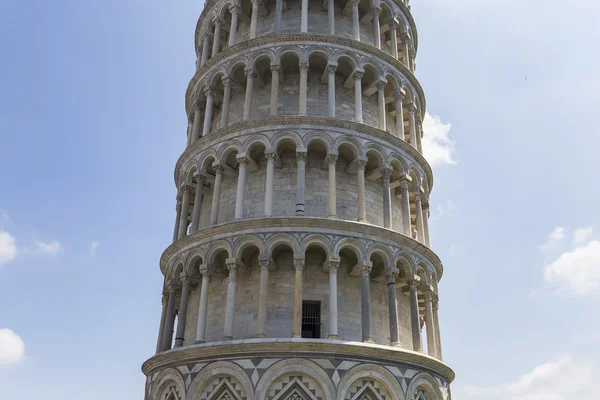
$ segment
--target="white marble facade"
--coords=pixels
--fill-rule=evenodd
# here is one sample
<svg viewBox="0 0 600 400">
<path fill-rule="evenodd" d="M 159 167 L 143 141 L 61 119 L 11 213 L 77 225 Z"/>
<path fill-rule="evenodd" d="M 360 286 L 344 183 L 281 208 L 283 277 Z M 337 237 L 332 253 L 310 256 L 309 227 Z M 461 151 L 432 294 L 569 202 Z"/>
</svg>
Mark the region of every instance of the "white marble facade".
<svg viewBox="0 0 600 400">
<path fill-rule="evenodd" d="M 448 400 L 454 373 L 443 361 L 438 313 L 439 297 L 438 284 L 444 272 L 442 262 L 430 248 L 429 195 L 433 186 L 432 170 L 422 154 L 422 121 L 425 111 L 425 95 L 415 75 L 418 36 L 407 0 L 273 0 L 215 0 L 206 2 L 196 30 L 197 69 L 186 93 L 187 145 L 175 168 L 177 195 L 173 242 L 161 256 L 160 265 L 164 279 L 161 317 L 155 355 L 145 362 L 146 400 L 253 399 L 262 400 L 357 399 Z M 319 305 L 308 338 L 305 304 Z"/>
</svg>

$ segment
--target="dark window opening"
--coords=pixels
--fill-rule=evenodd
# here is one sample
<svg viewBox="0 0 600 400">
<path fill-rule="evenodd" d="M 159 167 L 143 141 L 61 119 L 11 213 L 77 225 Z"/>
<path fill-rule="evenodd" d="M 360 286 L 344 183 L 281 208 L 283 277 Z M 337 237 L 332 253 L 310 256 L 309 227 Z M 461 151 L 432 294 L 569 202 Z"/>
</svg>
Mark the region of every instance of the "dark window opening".
<svg viewBox="0 0 600 400">
<path fill-rule="evenodd" d="M 316 301 L 305 301 L 302 305 L 302 338 L 321 338 L 321 306 L 320 302 Z"/>
</svg>

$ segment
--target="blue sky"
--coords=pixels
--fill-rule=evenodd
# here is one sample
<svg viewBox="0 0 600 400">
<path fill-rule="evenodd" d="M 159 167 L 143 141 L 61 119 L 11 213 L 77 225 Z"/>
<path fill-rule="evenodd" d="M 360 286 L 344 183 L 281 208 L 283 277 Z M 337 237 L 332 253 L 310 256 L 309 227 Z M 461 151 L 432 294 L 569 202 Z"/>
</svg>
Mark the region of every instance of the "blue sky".
<svg viewBox="0 0 600 400">
<path fill-rule="evenodd" d="M 154 351 L 160 311 L 159 255 L 169 243 L 174 223 L 175 190 L 172 177 L 175 162 L 185 145 L 184 93 L 194 69 L 193 32 L 203 2 L 146 0 L 30 1 L 6 0 L 0 3 L 0 246 L 0 383 L 4 397 L 16 400 L 43 397 L 49 400 L 141 398 L 145 384 L 139 365 Z M 427 148 L 436 175 L 431 226 L 432 246 L 445 262 L 445 274 L 440 287 L 440 317 L 445 360 L 455 368 L 454 399 L 485 400 L 595 400 L 595 383 L 600 377 L 600 320 L 597 312 L 600 296 L 600 221 L 598 180 L 600 139 L 595 121 L 600 104 L 600 59 L 598 55 L 600 4 L 590 0 L 557 1 L 553 0 L 412 0 L 421 38 L 416 70 L 428 97 Z"/>
</svg>

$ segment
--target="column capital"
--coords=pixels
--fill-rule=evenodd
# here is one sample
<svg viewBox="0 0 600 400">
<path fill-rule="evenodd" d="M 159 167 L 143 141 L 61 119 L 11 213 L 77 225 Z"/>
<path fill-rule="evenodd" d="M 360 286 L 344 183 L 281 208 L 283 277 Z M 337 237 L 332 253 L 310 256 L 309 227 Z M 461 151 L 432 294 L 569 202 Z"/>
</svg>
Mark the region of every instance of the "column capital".
<svg viewBox="0 0 600 400">
<path fill-rule="evenodd" d="M 353 79 L 356 81 L 361 81 L 364 75 L 364 71 L 362 71 L 356 70 L 353 75 Z"/>
<path fill-rule="evenodd" d="M 388 21 L 388 24 L 391 30 L 396 30 L 398 26 L 398 24 L 395 19 L 396 18 L 391 17 Z"/>
<path fill-rule="evenodd" d="M 303 271 L 305 267 L 305 258 L 303 257 L 294 257 L 294 267 L 295 271 Z"/>
<path fill-rule="evenodd" d="M 329 165 L 334 164 L 337 162 L 338 158 L 338 153 L 328 153 L 327 156 L 327 161 Z"/>
<path fill-rule="evenodd" d="M 339 269 L 340 264 L 340 260 L 338 259 L 332 259 L 334 260 L 329 260 L 326 262 L 327 268 L 327 270 L 331 273 L 337 273 Z"/>
<path fill-rule="evenodd" d="M 378 81 L 376 87 L 377 85 L 378 90 L 384 90 L 387 85 L 387 81 L 383 80 L 379 80 L 381 81 Z"/>
<path fill-rule="evenodd" d="M 407 283 L 407 285 L 411 291 L 416 291 L 418 286 L 418 282 L 415 280 L 408 280 Z"/>
<path fill-rule="evenodd" d="M 230 258 L 226 260 L 226 266 L 230 274 L 232 273 L 236 273 L 241 265 L 241 263 L 236 259 L 238 258 Z"/>
<path fill-rule="evenodd" d="M 189 182 L 186 182 L 181 185 L 181 192 L 183 193 L 188 192 L 192 192 L 195 190 L 195 186 L 193 185 Z"/>
<path fill-rule="evenodd" d="M 216 173 L 223 172 L 224 170 L 224 166 L 222 164 L 218 163 L 213 163 L 213 168 L 214 168 Z"/>
<path fill-rule="evenodd" d="M 372 8 L 372 12 L 374 17 L 378 17 L 380 16 L 382 12 L 382 8 L 378 6 L 376 6 Z"/>
<path fill-rule="evenodd" d="M 297 161 L 306 161 L 307 153 L 306 151 L 297 151 L 296 153 L 296 157 Z"/>
<path fill-rule="evenodd" d="M 301 62 L 300 61 L 299 66 L 300 71 L 307 71 L 309 67 L 309 66 L 308 62 Z"/>
<path fill-rule="evenodd" d="M 214 267 L 208 264 L 203 264 L 199 266 L 199 271 L 203 278 L 208 278 L 209 280 L 214 271 Z"/>
<path fill-rule="evenodd" d="M 360 169 L 364 170 L 367 164 L 368 160 L 366 159 L 358 158 L 356 164 L 358 169 L 360 170 Z"/>
<path fill-rule="evenodd" d="M 255 69 L 252 67 L 248 67 L 250 68 L 245 68 L 244 71 L 245 75 L 249 78 L 249 77 L 256 78 L 257 76 Z"/>
<path fill-rule="evenodd" d="M 388 271 L 387 270 L 386 276 L 388 284 L 393 284 L 395 285 L 397 280 L 399 276 L 399 269 L 395 268 L 393 268 Z"/>
<path fill-rule="evenodd" d="M 281 65 L 279 64 L 270 64 L 270 70 L 273 72 L 280 72 L 281 68 Z"/>
<path fill-rule="evenodd" d="M 363 261 L 361 267 L 361 276 L 366 277 L 367 277 L 371 274 L 373 266 L 373 263 L 369 261 Z"/>
<path fill-rule="evenodd" d="M 337 63 L 329 63 L 326 68 L 327 68 L 329 74 L 330 73 L 335 73 L 337 71 L 338 65 Z"/>
<path fill-rule="evenodd" d="M 270 270 L 271 268 L 272 260 L 270 257 L 266 256 L 261 256 L 258 261 L 261 271 Z"/>
<path fill-rule="evenodd" d="M 238 164 L 243 165 L 248 165 L 249 161 L 250 163 L 249 157 L 245 156 L 239 156 L 235 158 L 237 159 Z"/>
<path fill-rule="evenodd" d="M 197 172 L 196 171 L 193 175 L 193 177 L 195 180 L 197 184 L 197 186 L 203 184 L 205 179 L 205 177 L 204 175 Z"/>
<path fill-rule="evenodd" d="M 224 24 L 224 20 L 221 18 L 217 17 L 212 20 L 214 21 L 212 21 L 216 28 L 217 25 L 222 25 Z"/>
<path fill-rule="evenodd" d="M 191 282 L 191 277 L 186 273 L 184 272 L 180 274 L 180 279 L 183 286 L 189 286 Z"/>
<path fill-rule="evenodd" d="M 406 106 L 409 112 L 413 117 L 416 112 L 417 110 L 417 105 L 413 102 L 411 102 L 406 105 Z"/>
<path fill-rule="evenodd" d="M 167 287 L 169 294 L 173 293 L 173 294 L 178 290 L 179 290 L 181 286 L 179 282 L 174 279 L 170 279 L 167 283 L 166 287 Z"/>
<path fill-rule="evenodd" d="M 274 162 L 277 157 L 277 153 L 273 151 L 267 151 L 266 153 L 265 151 L 265 156 L 268 162 Z"/>
<path fill-rule="evenodd" d="M 404 100 L 406 96 L 406 92 L 405 89 L 401 88 L 399 89 L 394 91 L 393 94 L 394 99 L 399 100 Z"/>
<path fill-rule="evenodd" d="M 393 169 L 389 167 L 383 167 L 381 170 L 381 171 L 383 178 L 389 180 L 393 172 Z"/>
<path fill-rule="evenodd" d="M 215 95 L 215 91 L 214 88 L 210 87 L 204 89 L 204 93 L 207 98 Z"/>
<path fill-rule="evenodd" d="M 239 14 L 240 10 L 241 12 L 241 7 L 239 5 L 235 4 L 229 6 L 229 10 L 231 14 Z"/>
<path fill-rule="evenodd" d="M 351 5 L 354 7 L 358 7 L 358 6 L 360 2 L 360 0 L 350 0 Z"/>
<path fill-rule="evenodd" d="M 221 79 L 224 86 L 233 86 L 234 82 L 234 81 L 231 77 L 227 76 L 223 76 L 222 79 Z"/>
</svg>

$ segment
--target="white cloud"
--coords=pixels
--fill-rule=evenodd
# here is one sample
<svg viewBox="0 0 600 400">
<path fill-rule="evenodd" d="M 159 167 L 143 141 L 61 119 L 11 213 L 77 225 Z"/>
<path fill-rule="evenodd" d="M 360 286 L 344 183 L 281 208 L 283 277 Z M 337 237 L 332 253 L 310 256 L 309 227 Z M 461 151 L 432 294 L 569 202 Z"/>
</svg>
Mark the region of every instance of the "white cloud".
<svg viewBox="0 0 600 400">
<path fill-rule="evenodd" d="M 539 252 L 546 253 L 555 248 L 559 246 L 563 241 L 565 236 L 566 230 L 563 226 L 557 226 L 548 237 L 545 243 L 539 246 Z"/>
<path fill-rule="evenodd" d="M 0 266 L 8 263 L 12 261 L 16 258 L 17 254 L 17 249 L 16 242 L 13 236 L 9 233 L 0 229 Z"/>
<path fill-rule="evenodd" d="M 439 116 L 433 115 L 426 113 L 423 123 L 423 137 L 422 141 L 423 153 L 426 158 L 431 165 L 453 165 L 457 163 L 453 158 L 453 154 L 455 146 L 455 142 L 450 139 L 449 135 L 451 128 L 451 124 L 443 124 Z"/>
<path fill-rule="evenodd" d="M 97 241 L 93 241 L 90 246 L 90 256 L 95 256 L 98 246 L 99 246 L 99 242 Z"/>
<path fill-rule="evenodd" d="M 582 400 L 597 400 L 597 386 L 595 378 L 598 374 L 598 368 L 594 363 L 576 360 L 569 356 L 564 356 L 555 361 L 537 366 L 530 372 L 520 376 L 517 380 L 511 383 L 489 387 L 468 386 L 458 390 L 464 392 L 460 398 L 467 400 L 569 400 L 575 399 Z"/>
<path fill-rule="evenodd" d="M 54 256 L 58 254 L 62 249 L 61 243 L 56 240 L 53 240 L 49 242 L 39 241 L 41 240 L 34 239 L 34 244 L 33 248 L 28 251 L 43 255 Z"/>
<path fill-rule="evenodd" d="M 587 294 L 600 288 L 600 241 L 596 240 L 592 240 L 586 244 L 576 247 L 574 250 L 563 253 L 554 261 L 544 266 L 544 281 L 550 287 L 560 292 L 568 292 L 578 295 Z"/>
<path fill-rule="evenodd" d="M 447 199 L 444 203 L 437 205 L 437 212 L 434 217 L 438 219 L 442 219 L 448 217 L 453 217 L 457 215 L 460 211 L 460 206 L 452 199 Z"/>
<path fill-rule="evenodd" d="M 0 366 L 8 365 L 17 363 L 23 359 L 25 355 L 25 345 L 22 339 L 10 329 L 0 329 Z"/>
<path fill-rule="evenodd" d="M 573 244 L 577 246 L 582 244 L 589 240 L 590 239 L 593 233 L 593 228 L 591 227 L 588 227 L 584 228 L 578 229 L 574 232 L 573 243 Z"/>
</svg>

